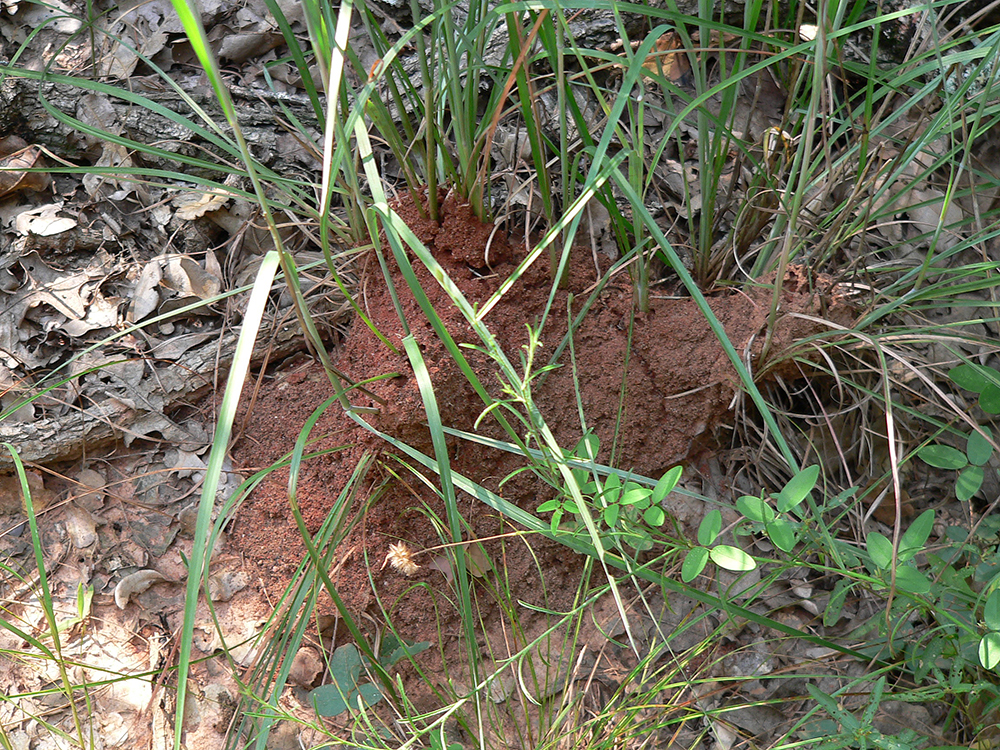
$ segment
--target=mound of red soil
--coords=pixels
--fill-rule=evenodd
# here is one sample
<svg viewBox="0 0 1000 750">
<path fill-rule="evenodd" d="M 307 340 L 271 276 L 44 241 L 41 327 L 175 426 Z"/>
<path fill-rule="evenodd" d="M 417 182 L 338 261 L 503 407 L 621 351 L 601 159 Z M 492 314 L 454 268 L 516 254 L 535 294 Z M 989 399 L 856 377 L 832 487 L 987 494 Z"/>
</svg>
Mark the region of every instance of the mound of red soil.
<svg viewBox="0 0 1000 750">
<path fill-rule="evenodd" d="M 634 313 L 632 284 L 625 273 L 608 282 L 573 335 L 572 356 L 567 346 L 555 368 L 533 383 L 534 404 L 562 446 L 571 450 L 583 433 L 580 412 L 602 441 L 599 459 L 653 478 L 700 450 L 714 450 L 713 434 L 728 417 L 738 378 L 696 304 L 688 298 L 654 299 L 649 313 Z M 299 480 L 297 496 L 310 529 L 316 531 L 365 452 L 383 458 L 358 490 L 359 500 L 383 480 L 389 483 L 339 549 L 333 576 L 349 606 L 360 613 L 372 604 L 375 590 L 407 638 L 436 641 L 450 623 L 429 587 L 411 587 L 414 580 L 426 580 L 441 588 L 442 574 L 428 565 L 437 553 L 419 554 L 441 544 L 445 512 L 437 493 L 391 458 L 383 441 L 352 423 L 335 405 L 312 433 L 326 436 L 318 447 L 349 445 L 347 449 L 307 462 Z M 359 300 L 374 325 L 399 351 L 394 352 L 358 321 L 340 349 L 338 367 L 358 382 L 393 372 L 393 376 L 367 385 L 378 401 L 354 391 L 351 402 L 380 409 L 371 425 L 433 456 L 422 400 L 410 365 L 401 348 L 405 332 L 374 254 L 363 269 Z M 397 208 L 472 305 L 480 308 L 514 270 L 523 253 L 475 219 L 468 207 L 447 203 L 440 226 L 422 218 L 412 205 Z M 469 538 L 486 539 L 487 554 L 501 563 L 515 598 L 558 609 L 574 591 L 578 565 L 561 545 L 538 539 L 515 543 L 496 536 L 512 531 L 505 520 L 467 496 L 461 502 Z M 313 364 L 279 374 L 264 383 L 233 456 L 244 467 L 265 467 L 289 450 L 308 414 L 333 392 L 320 366 Z M 492 415 L 476 427 L 485 405 L 429 323 L 387 250 L 391 277 L 405 320 L 426 361 L 444 425 L 506 439 Z M 259 563 L 263 577 L 282 580 L 300 560 L 303 552 L 288 509 L 287 472 L 274 472 L 240 510 L 233 537 L 248 557 Z M 516 456 L 457 439 L 449 439 L 452 468 L 532 512 L 551 492 Z M 513 363 L 520 363 L 531 326 L 536 328 L 545 314 L 552 287 L 545 257 L 527 270 L 483 320 Z M 771 352 L 781 353 L 817 326 L 789 313 L 819 314 L 844 320 L 850 309 L 831 298 L 829 284 L 814 286 L 798 271 L 786 277 Z M 758 369 L 772 296 L 769 286 L 747 293 L 719 292 L 709 302 L 737 350 Z M 547 363 L 600 277 L 588 249 L 573 257 L 567 282 L 555 293 L 532 366 L 536 371 Z M 429 271 L 414 259 L 415 277 L 456 343 L 484 345 Z M 462 348 L 482 384 L 495 398 L 506 398 L 496 365 L 482 349 Z M 382 565 L 390 543 L 405 540 L 422 566 L 411 580 Z M 537 587 L 538 567 L 544 570 L 547 594 Z"/>
</svg>

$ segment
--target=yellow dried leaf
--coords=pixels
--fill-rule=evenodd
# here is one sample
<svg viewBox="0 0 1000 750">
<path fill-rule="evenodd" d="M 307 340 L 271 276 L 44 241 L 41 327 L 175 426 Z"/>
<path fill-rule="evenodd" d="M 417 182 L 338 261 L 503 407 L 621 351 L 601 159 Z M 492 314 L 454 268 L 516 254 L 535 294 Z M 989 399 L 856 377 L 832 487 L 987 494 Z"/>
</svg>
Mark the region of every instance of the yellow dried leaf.
<svg viewBox="0 0 1000 750">
<path fill-rule="evenodd" d="M 206 213 L 217 210 L 227 203 L 231 196 L 229 192 L 221 188 L 216 188 L 206 191 L 195 191 L 178 195 L 172 199 L 173 205 L 177 207 L 176 216 L 180 219 L 190 221 L 201 217 Z"/>
</svg>

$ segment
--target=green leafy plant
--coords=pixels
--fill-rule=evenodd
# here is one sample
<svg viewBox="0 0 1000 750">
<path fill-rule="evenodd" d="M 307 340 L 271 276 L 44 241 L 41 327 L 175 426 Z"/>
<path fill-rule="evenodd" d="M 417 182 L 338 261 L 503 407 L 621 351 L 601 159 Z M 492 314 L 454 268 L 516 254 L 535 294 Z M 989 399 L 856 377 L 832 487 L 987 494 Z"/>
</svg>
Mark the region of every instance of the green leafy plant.
<svg viewBox="0 0 1000 750">
<path fill-rule="evenodd" d="M 703 518 L 698 531 L 698 546 L 688 551 L 681 569 L 682 580 L 686 582 L 693 581 L 704 569 L 710 560 L 722 568 L 736 572 L 752 570 L 756 568 L 756 561 L 744 551 L 732 545 L 715 543 L 722 529 L 722 517 L 720 511 L 713 509 Z"/>
<path fill-rule="evenodd" d="M 995 670 L 1000 664 L 1000 589 L 995 589 L 986 599 L 983 611 L 983 621 L 988 630 L 983 636 L 980 642 L 978 652 L 981 665 L 987 669 Z"/>
<path fill-rule="evenodd" d="M 312 690 L 308 696 L 318 716 L 329 717 L 338 715 L 350 709 L 366 708 L 380 701 L 383 696 L 378 686 L 371 682 L 361 682 L 363 663 L 357 648 L 351 643 L 338 647 L 329 661 L 330 682 Z"/>
<path fill-rule="evenodd" d="M 985 465 L 993 454 L 992 433 L 988 427 L 982 426 L 970 432 L 966 439 L 966 448 L 964 452 L 946 444 L 930 444 L 919 449 L 917 455 L 926 463 L 936 468 L 959 471 L 955 486 L 956 497 L 963 502 L 969 501 L 980 489 L 985 477 Z"/>
<path fill-rule="evenodd" d="M 872 575 L 857 573 L 844 576 L 831 594 L 824 620 L 825 624 L 838 619 L 846 594 L 861 585 L 876 594 L 894 589 L 889 610 L 872 623 L 882 635 L 872 639 L 869 649 L 874 654 L 900 656 L 918 684 L 941 685 L 956 695 L 978 693 L 996 696 L 995 678 L 983 675 L 982 668 L 996 673 L 1000 660 L 1000 552 L 996 540 L 1000 521 L 986 518 L 974 532 L 958 526 L 946 527 L 941 543 L 932 547 L 927 544 L 934 518 L 932 509 L 918 516 L 900 537 L 897 551 L 889 539 L 876 531 L 868 535 L 865 565 Z M 927 627 L 920 625 L 925 618 L 934 625 Z"/>
<path fill-rule="evenodd" d="M 928 509 L 914 520 L 900 538 L 898 546 L 895 550 L 892 541 L 879 532 L 872 532 L 867 535 L 866 542 L 872 570 L 886 585 L 893 583 L 901 590 L 916 595 L 925 594 L 931 591 L 931 582 L 916 566 L 916 555 L 924 551 L 933 526 L 934 518 L 934 509 Z"/>
<path fill-rule="evenodd" d="M 915 729 L 906 729 L 895 735 L 887 735 L 876 729 L 874 723 L 877 712 L 882 703 L 886 685 L 885 675 L 877 678 L 871 686 L 868 703 L 861 715 L 857 716 L 842 705 L 835 695 L 827 694 L 813 684 L 807 684 L 808 693 L 830 716 L 832 720 L 823 720 L 811 722 L 806 733 L 811 737 L 824 738 L 824 742 L 811 746 L 825 750 L 839 750 L 843 748 L 856 748 L 863 750 L 878 748 L 885 750 L 915 750 L 923 745 L 924 740 Z"/>
<path fill-rule="evenodd" d="M 983 411 L 990 414 L 1000 414 L 1000 372 L 992 367 L 968 363 L 957 366 L 948 372 L 948 376 L 955 383 L 961 387 L 979 394 L 978 404 Z"/>
<path fill-rule="evenodd" d="M 351 709 L 368 708 L 383 699 L 383 691 L 376 682 L 361 682 L 365 659 L 353 644 L 346 644 L 337 648 L 330 659 L 328 667 L 331 681 L 312 690 L 309 695 L 310 701 L 319 716 L 332 717 Z M 402 658 L 415 656 L 430 647 L 430 642 L 412 644 L 406 643 L 394 637 L 390 637 L 383 643 L 379 656 L 380 665 L 387 670 Z"/>
<path fill-rule="evenodd" d="M 790 479 L 781 491 L 770 495 L 774 507 L 764 498 L 752 496 L 743 496 L 737 500 L 737 509 L 750 523 L 748 528 L 753 531 L 763 531 L 778 548 L 786 553 L 790 553 L 799 541 L 800 519 L 805 516 L 802 505 L 814 489 L 819 476 L 819 466 L 813 465 L 801 470 Z"/>
<path fill-rule="evenodd" d="M 813 465 L 800 471 L 790 479 L 779 493 L 772 493 L 768 499 L 756 496 L 741 496 L 735 506 L 745 519 L 740 533 L 764 533 L 782 552 L 791 553 L 799 541 L 803 514 L 801 505 L 814 489 L 819 475 L 819 466 Z M 719 510 L 712 510 L 703 518 L 698 531 L 698 546 L 689 550 L 682 568 L 682 579 L 689 582 L 701 573 L 710 560 L 721 567 L 734 571 L 752 570 L 757 566 L 752 557 L 742 550 L 731 545 L 715 543 L 722 529 L 722 518 Z"/>
<path fill-rule="evenodd" d="M 675 487 L 683 471 L 679 465 L 665 473 L 652 488 L 635 481 L 622 479 L 618 474 L 609 474 L 602 482 L 597 474 L 580 467 L 572 468 L 572 474 L 585 500 L 595 511 L 602 522 L 601 532 L 602 542 L 609 546 L 623 543 L 636 550 L 648 550 L 654 545 L 649 529 L 662 527 L 668 518 L 661 503 Z M 579 516 L 581 510 L 572 496 L 562 495 L 542 503 L 536 510 L 540 513 L 552 512 L 551 526 L 553 533 L 557 533 L 566 513 Z M 569 458 L 591 462 L 599 450 L 599 437 L 589 432 L 581 440 Z M 577 533 L 581 530 L 577 525 L 571 533 Z"/>
<path fill-rule="evenodd" d="M 936 468 L 958 471 L 955 488 L 956 495 L 963 503 L 968 501 L 981 489 L 985 476 L 985 467 L 994 452 L 991 430 L 984 425 L 967 433 L 965 452 L 948 445 L 935 443 L 921 447 L 917 454 L 924 462 Z M 979 394 L 978 404 L 987 414 L 1000 414 L 1000 372 L 991 367 L 967 363 L 958 366 L 949 371 L 948 376 L 958 386 Z"/>
<path fill-rule="evenodd" d="M 970 662 L 976 657 L 982 667 L 996 672 L 1000 662 L 1000 549 L 996 542 L 1000 519 L 992 517 L 983 520 L 974 532 L 956 525 L 945 529 L 946 542 L 939 551 L 927 555 L 934 576 L 931 593 L 935 600 L 934 610 L 943 623 L 942 631 L 951 636 L 950 640 L 939 635 L 926 644 L 929 652 L 919 654 L 923 659 L 941 664 L 945 657 L 952 660 L 963 659 Z M 928 667 L 920 665 L 916 669 L 926 671 Z"/>
</svg>

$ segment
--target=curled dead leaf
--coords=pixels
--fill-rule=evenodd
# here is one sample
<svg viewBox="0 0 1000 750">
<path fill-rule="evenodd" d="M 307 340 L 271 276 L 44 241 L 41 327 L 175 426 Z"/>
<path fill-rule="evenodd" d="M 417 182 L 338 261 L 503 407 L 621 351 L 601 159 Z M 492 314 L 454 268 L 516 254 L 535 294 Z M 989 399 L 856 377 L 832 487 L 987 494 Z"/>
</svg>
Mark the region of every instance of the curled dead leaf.
<svg viewBox="0 0 1000 750">
<path fill-rule="evenodd" d="M 302 647 L 294 656 L 288 677 L 290 684 L 302 687 L 310 687 L 315 684 L 316 680 L 324 669 L 324 664 L 316 650 L 310 647 Z"/>
<path fill-rule="evenodd" d="M 133 596 L 140 594 L 156 583 L 167 581 L 168 579 L 156 570 L 144 569 L 131 574 L 122 579 L 117 585 L 114 592 L 115 602 L 120 609 L 124 610 Z"/>
<path fill-rule="evenodd" d="M 105 498 L 105 490 L 107 483 L 103 475 L 92 469 L 84 468 L 77 475 L 76 480 L 79 484 L 73 491 L 75 502 L 91 511 L 96 510 L 102 506 Z"/>
<path fill-rule="evenodd" d="M 172 255 L 164 258 L 161 286 L 179 295 L 183 298 L 194 297 L 204 300 L 210 299 L 220 293 L 222 284 L 219 278 L 200 266 L 197 261 L 187 256 L 177 255 Z"/>
<path fill-rule="evenodd" d="M 27 509 L 22 490 L 19 477 L 15 474 L 0 474 L 0 514 L 26 513 Z M 25 472 L 33 509 L 36 513 L 50 505 L 55 499 L 55 492 L 45 487 L 44 479 L 37 472 L 29 470 Z"/>
<path fill-rule="evenodd" d="M 44 162 L 41 149 L 37 146 L 27 146 L 0 158 L 0 198 L 22 190 L 29 190 L 40 192 L 49 186 L 51 178 L 49 174 L 42 172 L 32 172 L 27 170 L 44 168 Z"/>
<path fill-rule="evenodd" d="M 649 54 L 643 64 L 643 68 L 663 76 L 672 83 L 678 83 L 686 79 L 690 72 L 692 66 L 678 34 L 671 31 L 661 36 L 655 44 L 655 50 Z"/>
<path fill-rule="evenodd" d="M 206 213 L 218 210 L 227 203 L 231 196 L 229 192 L 222 188 L 214 188 L 210 190 L 178 194 L 172 200 L 173 205 L 177 207 L 176 215 L 179 219 L 190 221 L 201 217 Z"/>
<path fill-rule="evenodd" d="M 209 578 L 209 598 L 214 602 L 225 602 L 231 600 L 235 594 L 248 586 L 249 580 L 248 575 L 243 571 L 231 571 L 218 576 L 214 575 Z"/>
<path fill-rule="evenodd" d="M 15 218 L 15 228 L 20 235 L 50 236 L 64 232 L 76 227 L 78 223 L 76 219 L 59 216 L 58 213 L 64 205 L 60 202 L 36 207 L 22 212 Z"/>
<path fill-rule="evenodd" d="M 129 318 L 133 322 L 140 321 L 155 311 L 160 301 L 158 287 L 162 279 L 162 271 L 160 263 L 155 259 L 144 266 L 132 294 L 133 298 Z"/>
</svg>

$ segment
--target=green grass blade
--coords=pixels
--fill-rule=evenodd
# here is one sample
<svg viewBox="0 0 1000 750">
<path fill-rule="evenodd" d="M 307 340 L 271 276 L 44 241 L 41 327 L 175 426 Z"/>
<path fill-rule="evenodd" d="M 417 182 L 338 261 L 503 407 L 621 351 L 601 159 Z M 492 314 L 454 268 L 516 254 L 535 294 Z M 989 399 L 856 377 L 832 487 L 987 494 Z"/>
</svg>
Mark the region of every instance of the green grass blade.
<svg viewBox="0 0 1000 750">
<path fill-rule="evenodd" d="M 475 685 L 479 682 L 478 659 L 473 654 L 476 635 L 473 626 L 475 619 L 469 588 L 469 577 L 466 570 L 466 558 L 460 543 L 463 539 L 463 524 L 453 481 L 448 450 L 431 378 L 417 342 L 411 334 L 403 339 L 404 348 L 414 371 L 431 434 L 447 517 L 452 543 L 459 545 L 451 559 L 455 570 L 455 582 L 458 589 L 466 640 L 470 656 L 468 660 L 471 678 Z M 474 697 L 477 724 L 482 728 L 482 706 L 478 692 Z"/>
<path fill-rule="evenodd" d="M 189 561 L 184 620 L 180 637 L 177 696 L 174 736 L 174 749 L 180 750 L 183 731 L 184 706 L 187 695 L 187 678 L 190 667 L 195 614 L 204 574 L 207 588 L 208 557 L 210 553 L 207 542 L 222 467 L 228 451 L 232 426 L 250 363 L 251 355 L 279 263 L 278 252 L 270 251 L 263 257 L 247 307 L 222 402 L 202 490 L 191 557 Z"/>
</svg>

